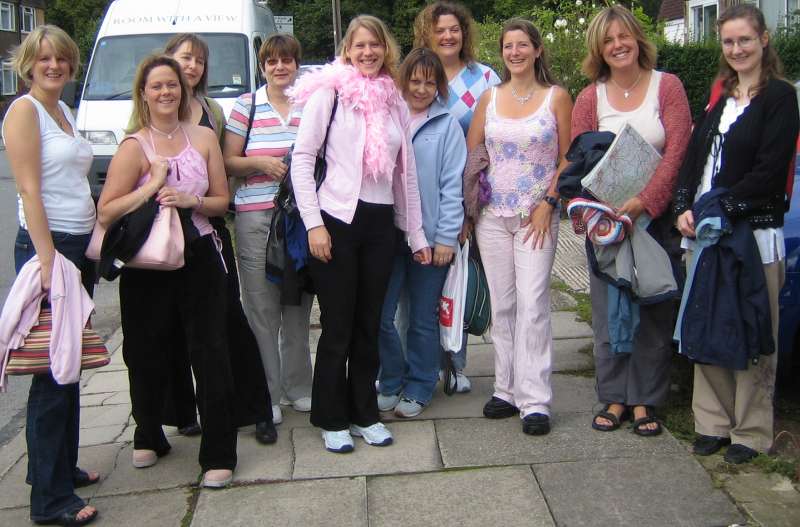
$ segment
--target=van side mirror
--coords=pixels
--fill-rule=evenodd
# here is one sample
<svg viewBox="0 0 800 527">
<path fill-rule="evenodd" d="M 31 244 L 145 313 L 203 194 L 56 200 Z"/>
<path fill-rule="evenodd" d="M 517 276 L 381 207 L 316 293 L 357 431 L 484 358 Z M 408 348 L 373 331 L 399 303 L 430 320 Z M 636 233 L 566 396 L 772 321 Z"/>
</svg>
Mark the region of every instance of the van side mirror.
<svg viewBox="0 0 800 527">
<path fill-rule="evenodd" d="M 64 102 L 68 106 L 73 109 L 77 107 L 77 99 L 79 92 L 78 85 L 77 81 L 72 80 L 66 83 L 61 94 L 60 100 Z"/>
</svg>

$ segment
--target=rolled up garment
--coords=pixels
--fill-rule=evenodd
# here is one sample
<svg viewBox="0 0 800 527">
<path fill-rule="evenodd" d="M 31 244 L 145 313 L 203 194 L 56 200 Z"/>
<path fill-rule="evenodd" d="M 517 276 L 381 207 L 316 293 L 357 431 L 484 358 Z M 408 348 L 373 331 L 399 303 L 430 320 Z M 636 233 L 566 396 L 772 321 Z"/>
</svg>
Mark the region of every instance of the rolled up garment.
<svg viewBox="0 0 800 527">
<path fill-rule="evenodd" d="M 572 221 L 574 232 L 578 234 L 586 234 L 591 242 L 598 245 L 607 245 L 621 242 L 634 226 L 628 214 L 617 214 L 612 207 L 600 202 L 582 198 L 574 198 L 567 204 L 567 212 Z"/>
</svg>

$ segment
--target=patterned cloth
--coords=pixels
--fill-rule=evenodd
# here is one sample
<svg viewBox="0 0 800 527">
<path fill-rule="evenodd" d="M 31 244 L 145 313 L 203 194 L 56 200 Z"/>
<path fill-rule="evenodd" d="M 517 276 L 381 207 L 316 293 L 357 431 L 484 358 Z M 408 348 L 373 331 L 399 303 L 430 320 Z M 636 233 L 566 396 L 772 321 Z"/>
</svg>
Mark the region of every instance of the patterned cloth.
<svg viewBox="0 0 800 527">
<path fill-rule="evenodd" d="M 573 224 L 573 229 L 576 234 L 586 234 L 590 241 L 597 245 L 607 245 L 620 242 L 625 239 L 626 232 L 630 232 L 633 227 L 630 217 L 625 214 L 619 215 L 610 207 L 602 203 L 582 198 L 575 198 L 568 203 L 567 212 Z"/>
<path fill-rule="evenodd" d="M 496 114 L 496 88 L 492 88 L 491 100 L 486 112 L 485 143 L 489 156 L 489 170 L 487 176 L 491 189 L 491 200 L 486 210 L 495 216 L 508 217 L 518 215 L 527 216 L 533 206 L 543 199 L 556 172 L 558 155 L 558 138 L 556 117 L 550 108 L 553 90 L 551 86 L 545 99 L 535 113 L 522 118 L 506 118 Z"/>
<path fill-rule="evenodd" d="M 301 117 L 302 109 L 293 107 L 290 111 L 288 122 L 270 105 L 265 86 L 256 90 L 255 97 L 256 109 L 245 156 L 270 156 L 282 159 L 294 143 Z M 247 177 L 246 182 L 235 192 L 234 201 L 237 211 L 265 210 L 273 207 L 273 200 L 280 182 L 263 173 Z M 249 93 L 240 96 L 235 103 L 225 129 L 240 136 L 246 137 L 251 105 L 254 95 Z"/>
<path fill-rule="evenodd" d="M 473 116 L 474 110 L 481 95 L 490 87 L 498 85 L 501 81 L 498 75 L 488 66 L 478 63 L 474 63 L 463 68 L 460 73 L 449 82 L 448 100 L 445 104 L 449 111 L 459 122 L 466 136 Z"/>
</svg>

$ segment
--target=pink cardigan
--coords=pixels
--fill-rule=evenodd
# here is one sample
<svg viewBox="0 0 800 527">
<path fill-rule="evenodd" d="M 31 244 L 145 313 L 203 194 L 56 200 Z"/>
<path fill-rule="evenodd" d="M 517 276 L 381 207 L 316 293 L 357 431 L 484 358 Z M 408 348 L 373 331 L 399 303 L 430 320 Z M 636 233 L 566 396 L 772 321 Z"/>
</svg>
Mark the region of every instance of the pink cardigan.
<svg viewBox="0 0 800 527">
<path fill-rule="evenodd" d="M 83 329 L 96 305 L 83 287 L 80 272 L 74 264 L 56 251 L 49 295 L 52 314 L 52 324 L 50 350 L 50 364 L 53 377 L 57 383 L 63 385 L 78 382 L 80 376 Z M 23 266 L 13 284 L 0 315 L 0 391 L 5 391 L 7 377 L 5 370 L 8 359 L 8 351 L 20 348 L 32 327 L 38 322 L 41 303 L 47 294 L 41 290 L 41 265 L 37 255 Z"/>
<path fill-rule="evenodd" d="M 350 223 L 354 217 L 361 186 L 366 129 L 365 119 L 357 109 L 350 107 L 340 99 L 330 130 L 327 146 L 327 175 L 318 192 L 313 178 L 316 155 L 322 144 L 333 103 L 334 90 L 330 88 L 318 88 L 305 105 L 292 156 L 291 173 L 292 182 L 299 210 L 307 231 L 323 224 L 320 209 L 346 223 Z M 407 233 L 410 247 L 415 252 L 428 246 L 423 229 L 415 160 L 408 136 L 409 112 L 404 102 L 390 106 L 390 116 L 393 124 L 400 132 L 403 138 L 392 178 L 392 188 L 394 199 L 395 225 Z"/>
<path fill-rule="evenodd" d="M 655 219 L 666 211 L 676 184 L 678 171 L 682 163 L 691 133 L 692 124 L 688 100 L 681 82 L 674 74 L 662 73 L 658 96 L 659 114 L 666 134 L 662 160 L 648 184 L 638 196 L 642 201 L 648 214 Z M 597 100 L 596 82 L 583 89 L 576 99 L 572 115 L 571 124 L 572 139 L 585 131 L 598 131 Z"/>
</svg>

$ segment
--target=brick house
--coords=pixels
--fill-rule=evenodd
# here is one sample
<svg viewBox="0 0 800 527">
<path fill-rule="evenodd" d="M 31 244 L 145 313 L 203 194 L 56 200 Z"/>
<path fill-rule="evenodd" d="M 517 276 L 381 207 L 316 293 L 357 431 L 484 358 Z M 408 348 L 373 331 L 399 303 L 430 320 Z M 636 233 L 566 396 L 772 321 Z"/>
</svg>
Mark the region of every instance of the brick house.
<svg viewBox="0 0 800 527">
<path fill-rule="evenodd" d="M 2 60 L 0 64 L 0 115 L 4 114 L 8 103 L 21 93 L 24 88 L 24 83 L 19 82 L 8 59 L 11 50 L 18 45 L 33 28 L 44 23 L 45 19 L 45 0 L 0 0 L 0 56 Z"/>
</svg>

